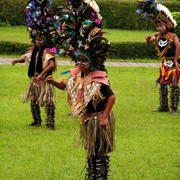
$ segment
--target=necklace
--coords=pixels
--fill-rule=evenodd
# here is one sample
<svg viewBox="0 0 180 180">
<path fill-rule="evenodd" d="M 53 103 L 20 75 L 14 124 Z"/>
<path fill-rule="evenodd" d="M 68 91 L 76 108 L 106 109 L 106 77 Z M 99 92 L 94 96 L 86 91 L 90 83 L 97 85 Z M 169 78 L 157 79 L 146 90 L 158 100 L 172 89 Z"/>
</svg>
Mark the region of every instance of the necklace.
<svg viewBox="0 0 180 180">
<path fill-rule="evenodd" d="M 163 39 L 161 39 L 158 41 L 158 45 L 161 47 L 165 47 L 166 46 L 168 42 L 167 39 L 163 41 Z"/>
</svg>

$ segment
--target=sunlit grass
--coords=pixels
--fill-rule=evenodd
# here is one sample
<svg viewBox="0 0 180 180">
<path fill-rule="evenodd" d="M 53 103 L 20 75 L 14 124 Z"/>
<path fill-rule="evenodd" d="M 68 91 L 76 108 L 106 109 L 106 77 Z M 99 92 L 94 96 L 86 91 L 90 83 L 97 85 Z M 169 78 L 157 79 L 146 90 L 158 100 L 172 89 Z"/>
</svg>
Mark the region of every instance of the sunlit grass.
<svg viewBox="0 0 180 180">
<path fill-rule="evenodd" d="M 144 42 L 145 40 L 145 35 L 148 34 L 152 35 L 155 32 L 151 31 L 132 31 L 128 30 L 112 29 L 103 29 L 104 33 L 104 36 L 111 42 Z M 7 41 L 23 43 L 30 43 L 29 33 L 28 32 L 26 27 L 24 26 L 12 26 L 10 27 L 0 27 L 0 31 L 1 35 L 0 37 L 0 41 Z"/>
<path fill-rule="evenodd" d="M 77 180 L 84 179 L 86 169 L 84 169 L 86 161 L 86 155 L 84 149 L 77 147 L 77 142 L 79 135 L 79 121 L 69 116 L 69 108 L 66 101 L 67 93 L 62 94 L 62 91 L 56 89 L 56 102 L 55 131 L 49 131 L 44 124 L 45 113 L 42 107 L 42 114 L 43 120 L 42 127 L 38 128 L 28 127 L 27 125 L 32 119 L 29 107 L 29 103 L 25 104 L 21 104 L 21 98 L 29 83 L 27 75 L 27 66 L 15 65 L 17 66 L 5 65 L 0 66 L 1 75 L 0 82 L 0 107 L 1 111 L 0 122 L 0 168 L 0 179 L 7 180 L 23 179 L 54 180 Z M 169 179 L 178 180 L 180 176 L 179 165 L 180 159 L 179 152 L 180 146 L 179 142 L 180 138 L 180 127 L 179 116 L 174 117 L 169 113 L 154 113 L 151 111 L 159 105 L 158 87 L 155 87 L 155 81 L 158 75 L 158 68 L 140 67 L 107 67 L 109 80 L 117 98 L 116 103 L 113 109 L 116 119 L 116 148 L 114 152 L 110 154 L 110 175 L 109 180 L 140 179 L 147 180 L 152 180 L 156 179 L 160 180 Z M 71 66 L 60 66 L 54 76 L 55 79 L 60 79 L 64 77 L 68 77 L 68 75 L 60 75 L 60 72 L 68 70 Z"/>
<path fill-rule="evenodd" d="M 152 31 L 139 31 L 131 30 L 133 31 L 127 30 L 111 29 L 104 29 L 103 31 L 105 32 L 104 35 L 110 42 L 145 42 L 145 35 L 153 35 L 154 32 Z"/>
<path fill-rule="evenodd" d="M 15 42 L 24 43 L 26 44 L 31 42 L 29 36 L 29 32 L 28 32 L 26 27 L 24 26 L 12 26 L 8 27 L 0 27 L 0 32 L 1 36 L 0 37 L 0 41 L 6 41 Z"/>
<path fill-rule="evenodd" d="M 96 0 L 96 2 L 137 2 L 137 0 Z M 162 0 L 163 4 L 164 3 L 169 2 L 179 2 L 179 0 Z M 157 2 L 160 2 L 161 0 L 157 0 Z"/>
</svg>

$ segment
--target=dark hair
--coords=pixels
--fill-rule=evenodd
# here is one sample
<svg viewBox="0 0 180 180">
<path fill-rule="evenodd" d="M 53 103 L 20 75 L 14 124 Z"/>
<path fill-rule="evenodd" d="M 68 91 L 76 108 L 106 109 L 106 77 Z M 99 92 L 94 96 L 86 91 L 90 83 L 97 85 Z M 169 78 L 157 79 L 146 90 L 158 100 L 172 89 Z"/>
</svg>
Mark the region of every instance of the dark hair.
<svg viewBox="0 0 180 180">
<path fill-rule="evenodd" d="M 42 65 L 42 57 L 44 50 L 46 47 L 44 46 L 39 49 L 37 46 L 34 46 L 33 53 L 32 51 L 31 59 L 28 71 L 28 75 L 29 77 L 33 77 L 34 75 L 34 73 L 35 71 L 39 73 L 39 75 L 42 71 L 43 70 Z M 39 51 L 38 57 L 37 64 L 38 65 L 35 65 L 36 59 L 36 56 Z M 36 66 L 36 68 L 35 70 L 35 66 Z"/>
<path fill-rule="evenodd" d="M 173 33 L 174 33 L 174 28 L 170 28 L 169 31 Z"/>
</svg>

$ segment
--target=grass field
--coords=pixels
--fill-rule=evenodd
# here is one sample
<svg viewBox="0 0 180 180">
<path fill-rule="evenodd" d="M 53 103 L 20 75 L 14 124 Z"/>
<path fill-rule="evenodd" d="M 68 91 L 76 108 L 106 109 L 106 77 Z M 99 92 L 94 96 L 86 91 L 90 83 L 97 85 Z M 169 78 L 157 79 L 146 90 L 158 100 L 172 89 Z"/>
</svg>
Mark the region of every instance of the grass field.
<svg viewBox="0 0 180 180">
<path fill-rule="evenodd" d="M 137 2 L 137 0 L 96 0 L 96 2 Z M 162 0 L 163 4 L 164 3 L 169 2 L 179 2 L 179 0 Z M 157 2 L 160 2 L 161 0 L 157 0 Z"/>
<path fill-rule="evenodd" d="M 126 30 L 110 29 L 104 29 L 105 34 L 103 35 L 111 42 L 126 42 L 128 41 L 133 42 L 131 41 L 140 42 L 144 42 L 145 40 L 145 35 L 148 34 L 152 35 L 155 32 L 149 31 L 130 31 Z M 12 26 L 10 27 L 0 27 L 0 31 L 1 35 L 0 37 L 0 41 L 7 41 L 23 43 L 30 43 L 29 33 L 28 32 L 26 27 L 24 26 Z"/>
<path fill-rule="evenodd" d="M 84 179 L 85 171 L 84 167 L 86 154 L 82 148 L 77 146 L 77 142 L 79 135 L 79 121 L 68 116 L 69 108 L 66 102 L 66 92 L 62 94 L 62 92 L 56 89 L 56 131 L 49 131 L 44 124 L 44 113 L 42 108 L 43 125 L 39 128 L 28 127 L 27 125 L 32 120 L 28 103 L 22 105 L 21 98 L 27 87 L 29 82 L 27 75 L 27 66 L 16 65 L 16 66 L 5 65 L 0 67 L 1 74 L 0 83 L 0 109 L 1 107 L 0 126 L 0 179 L 5 180 L 35 179 L 38 180 L 79 180 Z M 116 148 L 114 152 L 110 154 L 111 160 L 110 180 L 155 180 L 176 180 L 180 179 L 180 135 L 180 125 L 179 116 L 174 117 L 169 113 L 155 113 L 151 111 L 158 106 L 158 87 L 155 87 L 155 83 L 158 73 L 158 68 L 138 67 L 108 67 L 108 75 L 117 98 L 116 104 L 113 109 L 116 117 Z M 70 68 L 62 65 L 54 75 L 55 79 L 65 77 L 68 75 L 60 75 L 61 72 Z"/>
</svg>

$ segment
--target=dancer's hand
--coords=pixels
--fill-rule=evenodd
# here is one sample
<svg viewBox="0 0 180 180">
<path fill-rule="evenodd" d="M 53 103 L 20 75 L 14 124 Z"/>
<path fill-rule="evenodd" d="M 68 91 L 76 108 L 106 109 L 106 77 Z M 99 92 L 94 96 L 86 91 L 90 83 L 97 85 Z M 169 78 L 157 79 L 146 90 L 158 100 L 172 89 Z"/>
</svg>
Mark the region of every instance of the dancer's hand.
<svg viewBox="0 0 180 180">
<path fill-rule="evenodd" d="M 12 65 L 18 64 L 17 63 L 17 61 L 15 60 L 13 60 L 11 61 Z"/>
<path fill-rule="evenodd" d="M 36 78 L 36 80 L 38 80 L 42 79 L 42 75 L 40 73 Z"/>
<path fill-rule="evenodd" d="M 151 36 L 147 35 L 145 37 L 147 43 L 150 44 L 151 42 Z"/>
<path fill-rule="evenodd" d="M 53 77 L 50 75 L 46 78 L 46 82 L 50 83 L 54 81 Z"/>
<path fill-rule="evenodd" d="M 100 124 L 101 129 L 102 128 L 106 128 L 108 123 L 108 118 L 106 116 L 106 118 L 102 116 Z"/>
</svg>

